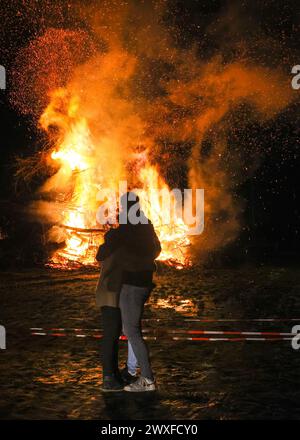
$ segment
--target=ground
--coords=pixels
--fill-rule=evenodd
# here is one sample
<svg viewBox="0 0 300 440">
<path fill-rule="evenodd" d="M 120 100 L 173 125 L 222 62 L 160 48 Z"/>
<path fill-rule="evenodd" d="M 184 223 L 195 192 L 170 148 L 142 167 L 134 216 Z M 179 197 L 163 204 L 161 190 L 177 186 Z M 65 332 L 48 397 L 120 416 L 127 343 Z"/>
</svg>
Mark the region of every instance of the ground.
<svg viewBox="0 0 300 440">
<path fill-rule="evenodd" d="M 148 340 L 158 385 L 158 392 L 139 395 L 124 393 L 104 395 L 100 388 L 102 377 L 100 353 L 101 340 L 91 337 L 79 338 L 70 330 L 54 332 L 67 336 L 31 336 L 31 327 L 56 328 L 79 328 L 92 329 L 101 327 L 99 312 L 95 305 L 94 290 L 98 274 L 94 271 L 58 271 L 43 269 L 1 273 L 0 296 L 1 300 L 0 323 L 7 328 L 7 350 L 0 350 L 0 418 L 21 419 L 268 419 L 300 419 L 300 352 L 292 348 L 290 341 L 207 342 L 173 341 L 170 336 L 187 337 L 186 330 L 212 330 L 289 331 L 299 321 L 260 322 L 242 321 L 254 318 L 300 318 L 300 272 L 297 267 L 244 266 L 239 268 L 205 269 L 198 267 L 182 271 L 161 269 L 156 276 L 157 286 L 145 311 L 144 328 L 149 336 L 157 335 L 157 340 Z M 241 321 L 217 322 L 189 322 L 190 318 L 231 319 Z M 125 359 L 127 342 L 121 341 L 121 364 Z M 182 332 L 170 334 L 174 330 Z"/>
</svg>

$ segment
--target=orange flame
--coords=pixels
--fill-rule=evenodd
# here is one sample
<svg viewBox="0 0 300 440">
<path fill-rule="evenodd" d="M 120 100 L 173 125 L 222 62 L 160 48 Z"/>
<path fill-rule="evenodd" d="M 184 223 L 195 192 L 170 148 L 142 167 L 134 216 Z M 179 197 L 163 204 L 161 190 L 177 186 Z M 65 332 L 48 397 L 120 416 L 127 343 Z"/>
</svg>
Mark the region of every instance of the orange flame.
<svg viewBox="0 0 300 440">
<path fill-rule="evenodd" d="M 50 154 L 50 160 L 56 162 L 59 168 L 57 172 L 44 186 L 44 191 L 56 191 L 56 198 L 63 197 L 64 202 L 60 213 L 61 221 L 59 225 L 54 226 L 50 232 L 50 239 L 63 242 L 63 247 L 55 252 L 51 258 L 50 265 L 56 265 L 66 267 L 73 263 L 88 265 L 95 264 L 95 255 L 97 248 L 103 237 L 104 229 L 96 225 L 97 191 L 101 188 L 110 186 L 111 182 L 97 181 L 97 174 L 96 169 L 102 164 L 95 164 L 95 147 L 87 120 L 79 115 L 80 103 L 76 95 L 70 98 L 65 90 L 59 89 L 52 93 L 52 100 L 39 120 L 41 125 L 48 132 L 53 125 L 58 128 L 59 136 L 55 147 Z M 154 221 L 154 225 L 162 246 L 162 251 L 158 259 L 178 268 L 190 264 L 187 255 L 187 248 L 190 243 L 188 236 L 188 228 L 184 223 L 180 216 L 174 215 L 170 223 L 165 223 L 168 206 L 163 206 L 158 196 L 154 198 L 151 192 L 151 204 L 143 203 L 144 199 L 141 195 L 141 205 L 147 216 Z M 170 190 L 154 166 L 144 163 L 139 169 L 139 179 L 142 184 L 141 194 L 148 193 L 147 200 L 150 198 L 149 193 L 154 189 L 162 190 L 170 194 L 170 200 L 173 201 Z M 112 186 L 117 187 L 119 182 L 115 181 Z"/>
</svg>

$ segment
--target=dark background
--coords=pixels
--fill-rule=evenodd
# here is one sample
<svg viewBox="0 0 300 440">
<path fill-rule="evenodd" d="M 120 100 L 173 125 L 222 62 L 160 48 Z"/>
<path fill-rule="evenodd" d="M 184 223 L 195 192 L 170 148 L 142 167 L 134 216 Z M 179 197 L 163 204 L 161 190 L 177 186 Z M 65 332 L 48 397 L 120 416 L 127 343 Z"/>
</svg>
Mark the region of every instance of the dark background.
<svg viewBox="0 0 300 440">
<path fill-rule="evenodd" d="M 7 91 L 0 91 L 0 146 L 1 150 L 0 173 L 0 226 L 3 238 L 0 242 L 0 261 L 2 266 L 39 264 L 47 258 L 47 251 L 43 245 L 43 225 L 27 220 L 25 208 L 33 196 L 34 191 L 41 182 L 35 181 L 28 186 L 17 187 L 14 175 L 16 168 L 16 156 L 27 157 L 40 150 L 43 139 L 31 118 L 18 113 L 9 102 L 10 73 L 16 53 L 33 37 L 40 34 L 53 22 L 58 27 L 86 27 L 79 21 L 70 23 L 70 14 L 66 3 L 61 1 L 31 2 L 12 1 L 1 5 L 0 12 L 3 24 L 0 33 L 1 44 L 0 63 L 7 69 Z M 245 209 L 240 237 L 232 245 L 220 251 L 226 261 L 240 261 L 277 259 L 282 263 L 297 259 L 300 250 L 299 229 L 299 191 L 297 184 L 299 169 L 299 116 L 297 104 L 295 103 L 266 126 L 253 125 L 246 128 L 239 138 L 252 141 L 261 152 L 260 164 L 252 176 L 236 188 L 237 195 L 245 200 Z M 176 44 L 184 47 L 197 40 L 201 48 L 201 55 L 208 58 L 222 50 L 230 60 L 233 55 L 235 44 L 240 39 L 247 42 L 252 58 L 267 66 L 279 65 L 289 76 L 293 65 L 300 63 L 299 44 L 299 6 L 297 1 L 199 1 L 170 1 L 170 8 L 165 20 L 180 30 L 175 36 Z M 272 43 L 276 49 L 271 54 L 267 49 L 251 43 L 258 37 Z M 32 12 L 32 3 L 35 11 L 34 19 Z"/>
</svg>

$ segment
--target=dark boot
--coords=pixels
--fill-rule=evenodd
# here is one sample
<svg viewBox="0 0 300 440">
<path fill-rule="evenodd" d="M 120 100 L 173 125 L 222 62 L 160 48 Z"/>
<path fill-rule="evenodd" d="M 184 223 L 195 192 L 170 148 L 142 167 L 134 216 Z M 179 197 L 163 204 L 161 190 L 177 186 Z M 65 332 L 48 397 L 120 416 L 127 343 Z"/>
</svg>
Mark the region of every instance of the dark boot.
<svg viewBox="0 0 300 440">
<path fill-rule="evenodd" d="M 126 365 L 121 371 L 120 373 L 124 383 L 126 384 L 124 385 L 128 385 L 130 384 L 137 380 L 138 376 L 136 375 L 131 375 L 128 370 L 127 366 Z"/>
<path fill-rule="evenodd" d="M 120 371 L 119 369 L 115 372 L 114 376 L 117 381 L 124 386 L 125 386 L 126 383 L 125 382 L 122 375 L 122 371 Z"/>
<path fill-rule="evenodd" d="M 102 387 L 102 391 L 107 392 L 118 392 L 123 390 L 124 386 L 114 375 L 110 375 L 112 376 L 104 376 L 103 381 Z"/>
</svg>

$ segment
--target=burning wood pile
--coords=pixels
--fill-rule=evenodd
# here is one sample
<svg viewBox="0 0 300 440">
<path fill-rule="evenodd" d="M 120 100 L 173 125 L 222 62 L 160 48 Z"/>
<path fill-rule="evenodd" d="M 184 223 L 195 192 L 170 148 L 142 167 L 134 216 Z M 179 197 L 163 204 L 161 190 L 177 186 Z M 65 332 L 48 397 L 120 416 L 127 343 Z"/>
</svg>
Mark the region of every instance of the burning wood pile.
<svg viewBox="0 0 300 440">
<path fill-rule="evenodd" d="M 46 187 L 52 189 L 59 183 L 61 191 L 56 197 L 60 210 L 59 215 L 61 219 L 58 225 L 53 226 L 49 233 L 49 239 L 59 243 L 64 243 L 62 248 L 56 251 L 49 261 L 49 266 L 62 267 L 76 267 L 76 263 L 82 265 L 90 265 L 95 264 L 95 255 L 107 226 L 97 224 L 96 213 L 99 203 L 97 196 L 99 189 L 108 187 L 117 188 L 119 182 L 113 168 L 107 181 L 101 175 L 102 163 L 97 162 L 95 151 L 99 146 L 94 143 L 92 134 L 86 119 L 80 115 L 80 99 L 76 96 L 70 96 L 63 88 L 52 93 L 52 99 L 40 119 L 41 126 L 47 131 L 56 129 L 56 143 L 49 153 L 48 160 L 57 163 L 57 172 L 46 182 Z M 170 265 L 180 268 L 190 264 L 187 252 L 190 242 L 188 235 L 188 228 L 180 217 L 174 217 L 172 222 L 166 223 L 168 205 L 164 207 L 157 196 L 153 204 L 148 203 L 143 204 L 143 197 L 140 202 L 147 217 L 155 220 L 155 228 L 161 242 L 162 250 L 159 260 L 163 261 Z M 138 182 L 143 192 L 149 192 L 154 188 L 165 191 L 171 192 L 155 166 L 149 164 L 146 150 L 128 153 L 128 158 L 135 173 L 132 177 L 125 167 L 125 176 L 129 182 Z M 109 139 L 105 140 L 105 148 L 109 150 Z"/>
</svg>

